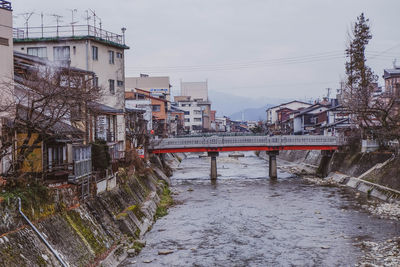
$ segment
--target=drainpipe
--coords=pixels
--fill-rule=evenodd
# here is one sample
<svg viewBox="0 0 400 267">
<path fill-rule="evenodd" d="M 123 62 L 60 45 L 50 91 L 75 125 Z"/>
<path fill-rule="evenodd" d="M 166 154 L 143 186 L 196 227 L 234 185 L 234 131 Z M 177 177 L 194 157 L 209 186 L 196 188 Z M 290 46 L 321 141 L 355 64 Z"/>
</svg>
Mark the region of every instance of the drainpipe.
<svg viewBox="0 0 400 267">
<path fill-rule="evenodd" d="M 19 196 L 18 199 L 18 208 L 19 212 L 22 216 L 36 233 L 39 237 L 45 244 L 59 261 L 63 267 L 67 267 L 68 265 L 65 263 L 56 250 L 54 250 L 44 237 L 32 223 L 21 210 L 21 200 Z"/>
</svg>

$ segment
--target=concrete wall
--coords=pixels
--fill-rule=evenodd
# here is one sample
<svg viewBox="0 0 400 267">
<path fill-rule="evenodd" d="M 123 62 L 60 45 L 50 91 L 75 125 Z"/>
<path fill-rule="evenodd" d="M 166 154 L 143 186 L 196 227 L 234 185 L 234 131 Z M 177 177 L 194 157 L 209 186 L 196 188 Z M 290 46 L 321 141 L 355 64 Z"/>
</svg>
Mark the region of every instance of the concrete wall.
<svg viewBox="0 0 400 267">
<path fill-rule="evenodd" d="M 132 174 L 120 177 L 120 182 L 118 187 L 103 193 L 84 202 L 78 202 L 77 197 L 80 191 L 76 185 L 64 185 L 50 190 L 49 199 L 41 198 L 41 202 L 23 200 L 23 210 L 52 246 L 70 266 L 100 266 L 107 256 L 109 257 L 103 262 L 104 266 L 116 266 L 126 255 L 126 246 L 132 246 L 133 240 L 142 238 L 143 234 L 149 229 L 154 221 L 154 217 L 159 199 L 157 192 L 162 192 L 163 186 L 160 180 L 169 179 L 154 165 L 155 172 L 151 171 L 147 175 L 141 174 L 139 178 Z M 55 257 L 22 218 L 19 214 L 16 199 L 11 198 L 9 202 L 0 200 L 0 259 L 0 266 L 61 266 Z M 108 181 L 108 187 L 115 187 L 115 180 Z"/>
<path fill-rule="evenodd" d="M 13 53 L 12 24 L 12 11 L 7 9 L 0 8 L 0 68 L 0 106 L 7 103 L 11 100 L 12 92 L 12 88 L 6 84 L 13 80 Z M 0 160 L 0 174 L 3 173 L 3 169 L 7 169 L 9 160 L 5 159 Z M 7 117 L 11 115 L 4 113 L 0 113 L 0 136 L 1 134 L 2 124 L 1 117 Z"/>
</svg>

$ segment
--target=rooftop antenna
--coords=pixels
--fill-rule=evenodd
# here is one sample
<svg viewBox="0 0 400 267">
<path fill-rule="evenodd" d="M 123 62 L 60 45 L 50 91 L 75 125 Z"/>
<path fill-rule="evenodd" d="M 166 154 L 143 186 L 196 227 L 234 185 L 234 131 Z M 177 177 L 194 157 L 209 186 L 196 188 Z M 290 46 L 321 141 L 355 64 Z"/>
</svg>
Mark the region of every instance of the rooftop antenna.
<svg viewBox="0 0 400 267">
<path fill-rule="evenodd" d="M 123 42 L 125 45 L 125 34 L 126 28 L 124 27 L 122 28 L 121 29 L 123 37 Z"/>
<path fill-rule="evenodd" d="M 85 10 L 86 16 L 84 18 L 87 22 L 87 26 L 91 25 L 90 24 L 90 21 L 91 17 L 89 15 L 89 10 Z"/>
<path fill-rule="evenodd" d="M 397 60 L 396 57 L 393 61 L 393 68 L 395 69 L 399 68 L 396 64 Z"/>
<path fill-rule="evenodd" d="M 54 17 L 56 21 L 56 27 L 57 37 L 59 37 L 59 23 L 63 21 L 61 19 L 63 16 L 56 14 L 49 14 L 49 15 Z"/>
<path fill-rule="evenodd" d="M 26 38 L 30 37 L 29 36 L 29 21 L 31 17 L 34 13 L 35 12 L 25 12 L 27 13 L 18 14 L 23 16 L 25 20 L 26 32 Z"/>
<path fill-rule="evenodd" d="M 44 30 L 44 26 L 43 19 L 44 21 L 44 16 L 43 12 L 40 13 L 41 19 L 41 36 L 43 39 L 44 35 L 44 34 L 43 30 L 44 32 L 43 28 Z"/>
<path fill-rule="evenodd" d="M 69 9 L 70 12 L 71 10 L 71 24 L 70 22 L 72 29 L 72 36 L 74 36 L 74 24 L 78 22 L 79 21 L 74 21 L 74 15 L 77 11 L 77 9 Z"/>
<path fill-rule="evenodd" d="M 326 88 L 327 92 L 327 98 L 330 99 L 330 94 L 332 89 L 330 88 Z"/>
<path fill-rule="evenodd" d="M 88 10 L 92 13 L 93 20 L 94 26 L 93 24 L 95 34 L 96 36 L 96 18 L 97 16 L 95 11 L 91 9 Z"/>
</svg>

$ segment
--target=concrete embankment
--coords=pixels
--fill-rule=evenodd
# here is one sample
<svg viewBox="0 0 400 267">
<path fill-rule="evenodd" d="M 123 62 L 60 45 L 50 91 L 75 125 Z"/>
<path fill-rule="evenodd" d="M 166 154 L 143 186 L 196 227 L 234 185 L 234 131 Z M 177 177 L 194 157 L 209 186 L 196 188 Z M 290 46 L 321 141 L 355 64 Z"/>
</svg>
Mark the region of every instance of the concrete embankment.
<svg viewBox="0 0 400 267">
<path fill-rule="evenodd" d="M 15 196 L 22 196 L 22 210 L 34 224 L 53 248 L 59 253 L 61 258 L 70 266 L 94 266 L 98 265 L 111 266 L 115 265 L 126 257 L 128 250 L 131 254 L 139 250 L 143 245 L 140 240 L 153 223 L 160 199 L 169 183 L 169 177 L 165 174 L 170 172 L 169 166 L 179 164 L 179 158 L 172 155 L 166 155 L 163 162 L 158 158 L 152 159 L 152 166 L 144 166 L 141 172 L 127 169 L 120 169 L 116 188 L 91 197 L 85 201 L 78 200 L 79 193 L 73 185 L 63 185 L 49 189 L 44 187 L 32 187 L 25 190 L 31 193 L 15 193 L 9 197 L 0 199 L 0 266 L 60 266 L 61 264 L 54 255 L 21 216 L 18 212 L 18 205 Z"/>
<path fill-rule="evenodd" d="M 328 161 L 324 161 L 321 151 L 281 151 L 278 158 L 281 162 L 280 167 L 286 171 L 303 176 L 321 176 L 321 170 L 323 170 L 328 174 L 320 182 L 340 185 L 349 187 L 373 197 L 389 202 L 400 201 L 400 157 L 395 157 L 390 153 L 381 152 L 365 153 L 335 152 Z M 265 153 L 261 153 L 260 156 L 266 157 Z"/>
</svg>

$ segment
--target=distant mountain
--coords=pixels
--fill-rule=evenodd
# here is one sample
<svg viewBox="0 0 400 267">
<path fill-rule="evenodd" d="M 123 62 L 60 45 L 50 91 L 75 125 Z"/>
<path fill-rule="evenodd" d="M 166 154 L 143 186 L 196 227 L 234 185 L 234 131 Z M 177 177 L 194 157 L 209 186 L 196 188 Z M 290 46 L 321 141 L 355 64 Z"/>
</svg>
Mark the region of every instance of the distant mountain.
<svg viewBox="0 0 400 267">
<path fill-rule="evenodd" d="M 245 120 L 257 120 L 260 118 L 265 120 L 265 111 L 266 107 L 273 106 L 288 101 L 288 99 L 262 98 L 256 98 L 244 97 L 231 94 L 209 90 L 209 98 L 212 103 L 212 109 L 217 111 L 217 116 L 235 116 L 235 118 L 240 119 L 242 118 L 241 112 L 244 111 L 245 113 Z"/>
<path fill-rule="evenodd" d="M 274 105 L 266 105 L 266 106 L 258 108 L 251 108 L 245 109 L 241 111 L 237 112 L 234 113 L 229 116 L 232 120 L 240 120 L 244 119 L 246 121 L 253 121 L 266 120 L 266 109 L 273 106 Z"/>
</svg>

